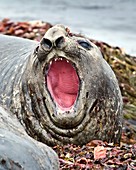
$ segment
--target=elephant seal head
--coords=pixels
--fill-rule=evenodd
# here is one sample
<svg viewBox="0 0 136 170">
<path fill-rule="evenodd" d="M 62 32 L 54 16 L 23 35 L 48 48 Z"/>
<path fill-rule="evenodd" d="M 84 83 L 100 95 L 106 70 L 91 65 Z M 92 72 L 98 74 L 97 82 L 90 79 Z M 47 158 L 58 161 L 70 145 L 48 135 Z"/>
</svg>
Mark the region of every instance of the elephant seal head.
<svg viewBox="0 0 136 170">
<path fill-rule="evenodd" d="M 97 46 L 84 37 L 72 35 L 67 28 L 62 25 L 56 25 L 48 30 L 35 50 L 30 57 L 27 67 L 23 77 L 22 86 L 22 105 L 21 103 L 22 111 L 22 118 L 27 131 L 31 136 L 35 136 L 37 139 L 50 145 L 73 143 L 76 144 L 84 144 L 93 139 L 99 139 L 110 142 L 119 143 L 121 134 L 122 122 L 122 100 L 119 87 L 114 73 L 103 57 Z"/>
</svg>

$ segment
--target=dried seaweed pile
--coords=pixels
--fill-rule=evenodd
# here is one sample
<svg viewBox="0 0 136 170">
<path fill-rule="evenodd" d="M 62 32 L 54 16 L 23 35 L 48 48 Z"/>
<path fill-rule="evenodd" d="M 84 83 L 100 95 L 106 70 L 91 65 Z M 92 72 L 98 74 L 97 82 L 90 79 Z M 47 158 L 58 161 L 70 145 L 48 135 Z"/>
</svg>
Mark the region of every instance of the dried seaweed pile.
<svg viewBox="0 0 136 170">
<path fill-rule="evenodd" d="M 8 19 L 5 19 L 0 22 L 0 33 L 7 35 L 12 35 L 16 36 L 30 39 L 39 41 L 43 36 L 48 29 L 52 26 L 51 24 L 40 21 L 24 22 L 13 22 Z"/>
<path fill-rule="evenodd" d="M 113 144 L 108 144 L 103 142 L 99 140 L 95 140 L 88 143 L 88 144 L 81 147 L 73 145 L 67 145 L 62 147 L 58 146 L 54 147 L 54 150 L 58 153 L 60 160 L 60 169 L 75 169 L 79 170 L 80 169 L 84 170 L 95 169 L 111 169 L 109 170 L 116 169 L 124 169 L 131 170 L 136 168 L 136 159 L 135 161 L 136 155 L 136 145 L 131 145 L 123 144 L 121 147 L 113 146 Z"/>
<path fill-rule="evenodd" d="M 121 90 L 123 97 L 124 107 L 123 111 L 124 115 L 124 127 L 122 135 L 122 139 L 121 146 L 113 146 L 112 144 L 108 144 L 101 141 L 92 141 L 86 145 L 82 146 L 83 147 L 73 145 L 59 146 L 54 147 L 54 151 L 55 150 L 59 156 L 60 160 L 60 169 L 75 169 L 79 170 L 80 169 L 108 169 L 112 170 L 117 169 L 136 170 L 136 57 L 132 57 L 126 54 L 123 50 L 118 47 L 113 47 L 103 42 L 99 42 L 91 39 L 101 50 L 104 56 L 104 57 L 111 66 L 115 73 L 118 79 Z M 0 33 L 8 35 L 12 35 L 35 40 L 39 41 L 48 29 L 52 26 L 51 24 L 39 21 L 31 22 L 13 22 L 8 19 L 4 19 L 4 20 L 0 22 Z"/>
</svg>

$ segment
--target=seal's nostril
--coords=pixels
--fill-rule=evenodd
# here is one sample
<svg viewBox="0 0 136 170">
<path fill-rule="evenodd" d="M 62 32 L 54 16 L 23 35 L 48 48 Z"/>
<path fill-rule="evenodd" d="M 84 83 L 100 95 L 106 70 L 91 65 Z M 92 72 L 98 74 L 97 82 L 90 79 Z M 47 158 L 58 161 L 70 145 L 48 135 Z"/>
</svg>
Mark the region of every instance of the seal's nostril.
<svg viewBox="0 0 136 170">
<path fill-rule="evenodd" d="M 55 42 L 56 47 L 60 48 L 61 46 L 61 44 L 63 44 L 65 40 L 63 36 L 62 36 L 58 38 L 57 38 Z"/>
<path fill-rule="evenodd" d="M 46 49 L 48 50 L 51 49 L 52 45 L 52 43 L 49 39 L 43 38 L 42 41 L 42 46 Z"/>
</svg>

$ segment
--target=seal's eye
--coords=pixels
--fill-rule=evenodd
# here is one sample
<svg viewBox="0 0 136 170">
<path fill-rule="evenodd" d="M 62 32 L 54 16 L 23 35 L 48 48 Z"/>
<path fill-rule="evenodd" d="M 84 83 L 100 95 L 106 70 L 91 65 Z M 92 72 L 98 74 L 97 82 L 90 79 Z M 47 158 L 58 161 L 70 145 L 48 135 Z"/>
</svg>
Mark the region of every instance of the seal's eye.
<svg viewBox="0 0 136 170">
<path fill-rule="evenodd" d="M 90 50 L 92 48 L 91 44 L 87 41 L 81 40 L 76 41 L 80 44 L 78 45 L 80 45 L 84 48 L 88 50 Z"/>
</svg>

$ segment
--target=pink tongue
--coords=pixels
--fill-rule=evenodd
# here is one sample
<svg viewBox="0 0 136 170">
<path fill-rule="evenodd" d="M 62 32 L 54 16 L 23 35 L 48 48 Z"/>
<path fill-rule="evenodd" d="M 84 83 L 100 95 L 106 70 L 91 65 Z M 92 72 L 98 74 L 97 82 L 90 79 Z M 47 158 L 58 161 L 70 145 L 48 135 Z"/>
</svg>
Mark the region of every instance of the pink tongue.
<svg viewBox="0 0 136 170">
<path fill-rule="evenodd" d="M 49 69 L 47 77 L 47 86 L 49 91 L 55 102 L 57 102 L 60 107 L 65 110 L 66 109 L 70 108 L 74 103 L 76 99 L 78 94 L 79 84 L 79 79 L 75 70 L 71 64 L 65 60 L 63 59 L 64 60 L 60 60 L 54 61 L 54 59 Z"/>
</svg>

